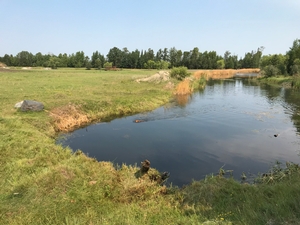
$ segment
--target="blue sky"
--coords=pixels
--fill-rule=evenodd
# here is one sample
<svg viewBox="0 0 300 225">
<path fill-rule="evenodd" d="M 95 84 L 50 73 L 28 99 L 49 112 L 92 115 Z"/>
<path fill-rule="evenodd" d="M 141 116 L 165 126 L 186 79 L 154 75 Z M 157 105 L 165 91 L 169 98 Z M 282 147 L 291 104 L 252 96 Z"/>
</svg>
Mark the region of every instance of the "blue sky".
<svg viewBox="0 0 300 225">
<path fill-rule="evenodd" d="M 52 0 L 0 0 L 0 56 L 7 54 L 15 55 L 21 51 L 28 51 L 34 54 L 40 52 L 44 54 L 51 53 L 55 54 L 64 53 L 70 54 L 79 51 L 84 51 L 86 55 L 90 56 L 96 51 L 106 55 L 111 48 L 116 47 L 121 49 L 127 47 L 131 52 L 136 49 L 143 50 L 151 48 L 156 52 L 160 48 L 169 48 L 174 47 L 183 51 L 188 51 L 197 46 L 201 52 L 208 51 L 215 51 L 222 56 L 226 50 L 241 57 L 247 52 L 254 50 L 261 46 L 265 47 L 264 54 L 284 53 L 292 46 L 292 42 L 296 39 L 300 39 L 300 0 L 294 0 L 167 0 L 154 0 L 150 1 L 136 0 Z"/>
</svg>

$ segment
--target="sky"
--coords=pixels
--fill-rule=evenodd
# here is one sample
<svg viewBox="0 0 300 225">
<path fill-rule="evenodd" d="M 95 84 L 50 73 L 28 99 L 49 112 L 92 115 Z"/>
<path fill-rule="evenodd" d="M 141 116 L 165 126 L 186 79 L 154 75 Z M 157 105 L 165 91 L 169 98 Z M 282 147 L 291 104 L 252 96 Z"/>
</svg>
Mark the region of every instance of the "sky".
<svg viewBox="0 0 300 225">
<path fill-rule="evenodd" d="M 53 54 L 65 53 L 70 54 L 82 51 L 90 57 L 95 50 L 106 56 L 110 49 L 114 47 L 121 49 L 127 47 L 129 51 L 153 49 L 155 53 L 159 49 L 174 47 L 179 50 L 189 51 L 198 46 L 200 52 L 209 51 L 215 51 L 220 55 L 224 55 L 225 51 L 229 51 L 233 54 L 243 57 L 246 52 L 256 51 L 258 47 L 264 46 L 263 54 L 286 54 L 295 39 L 300 39 L 300 0 L 154 0 L 148 1 L 136 0 L 26 0 L 0 0 L 0 56 L 7 54 L 15 55 L 24 50 L 32 53 Z"/>
</svg>

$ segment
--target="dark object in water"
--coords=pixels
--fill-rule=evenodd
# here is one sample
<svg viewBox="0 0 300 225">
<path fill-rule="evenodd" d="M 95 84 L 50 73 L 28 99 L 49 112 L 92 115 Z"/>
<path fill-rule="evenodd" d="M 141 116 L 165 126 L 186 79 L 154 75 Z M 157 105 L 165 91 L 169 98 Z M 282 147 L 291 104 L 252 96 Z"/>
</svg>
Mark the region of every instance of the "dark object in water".
<svg viewBox="0 0 300 225">
<path fill-rule="evenodd" d="M 141 162 L 141 172 L 143 173 L 147 173 L 150 168 L 150 161 L 148 160 L 143 160 L 145 161 Z"/>
<path fill-rule="evenodd" d="M 278 137 L 280 135 L 278 134 L 274 134 L 274 137 Z"/>
<path fill-rule="evenodd" d="M 161 175 L 161 177 L 162 181 L 163 181 L 169 178 L 170 177 L 170 173 L 168 172 L 163 172 Z"/>
<path fill-rule="evenodd" d="M 141 120 L 137 119 L 132 122 L 137 123 L 145 122 L 145 120 Z"/>
</svg>

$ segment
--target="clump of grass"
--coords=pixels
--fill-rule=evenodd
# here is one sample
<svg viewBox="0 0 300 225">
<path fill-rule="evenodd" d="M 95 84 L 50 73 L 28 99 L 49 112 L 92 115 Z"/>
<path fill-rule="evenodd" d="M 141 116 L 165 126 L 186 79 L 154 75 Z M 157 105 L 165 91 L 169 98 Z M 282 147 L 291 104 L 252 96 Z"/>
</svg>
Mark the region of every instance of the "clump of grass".
<svg viewBox="0 0 300 225">
<path fill-rule="evenodd" d="M 204 89 L 206 85 L 207 79 L 205 78 L 209 77 L 206 75 L 208 74 L 202 73 L 200 77 L 196 76 L 193 77 L 197 78 L 193 81 L 193 87 L 194 91 L 196 89 Z"/>
<path fill-rule="evenodd" d="M 216 176 L 212 175 L 208 176 L 203 180 L 199 181 L 194 181 L 183 189 L 181 193 L 181 201 L 182 208 L 188 212 L 192 211 L 200 214 L 210 220 L 216 220 L 229 221 L 235 224 L 282 224 L 286 223 L 291 224 L 296 224 L 300 217 L 298 200 L 300 197 L 300 193 L 296 191 L 300 188 L 300 172 L 299 165 L 291 163 L 287 163 L 284 169 L 281 164 L 276 163 L 268 173 L 257 177 L 255 184 L 249 184 L 246 182 L 241 183 L 231 178 L 224 178 L 224 170 L 222 167 Z"/>
<path fill-rule="evenodd" d="M 290 162 L 286 162 L 286 167 L 284 168 L 280 162 L 276 162 L 274 166 L 271 168 L 269 172 L 261 174 L 255 179 L 255 182 L 258 183 L 272 184 L 289 179 L 295 174 L 300 174 L 300 166 L 297 164 Z"/>
<path fill-rule="evenodd" d="M 198 76 L 194 74 L 193 76 L 186 78 L 179 83 L 178 84 L 174 93 L 176 95 L 190 95 L 195 90 L 202 89 L 205 87 L 206 83 L 206 79 L 207 75 L 205 73 L 201 73 L 201 76 Z"/>
<path fill-rule="evenodd" d="M 184 79 L 184 80 L 180 82 L 177 86 L 174 94 L 177 95 L 184 95 L 191 94 L 193 91 L 192 83 L 190 79 Z"/>
<path fill-rule="evenodd" d="M 62 131 L 67 132 L 73 130 L 90 122 L 90 120 L 87 115 L 83 113 L 80 107 L 73 104 L 68 104 L 68 105 L 60 107 L 55 108 L 51 110 L 50 115 L 53 119 L 53 124 L 54 128 L 57 132 L 61 132 Z"/>
<path fill-rule="evenodd" d="M 278 76 L 268 77 L 262 77 L 258 78 L 258 81 L 265 83 L 274 84 L 281 84 L 285 82 L 289 82 L 291 81 L 291 77 L 287 76 L 279 75 Z"/>
</svg>

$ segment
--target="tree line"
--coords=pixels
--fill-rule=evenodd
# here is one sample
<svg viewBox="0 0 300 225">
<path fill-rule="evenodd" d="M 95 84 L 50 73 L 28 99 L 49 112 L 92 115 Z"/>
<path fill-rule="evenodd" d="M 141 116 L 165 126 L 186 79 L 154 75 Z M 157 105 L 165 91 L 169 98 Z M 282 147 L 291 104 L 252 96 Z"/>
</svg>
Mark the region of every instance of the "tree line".
<svg viewBox="0 0 300 225">
<path fill-rule="evenodd" d="M 260 63 L 260 67 L 263 74 L 268 77 L 280 75 L 300 75 L 300 39 L 296 39 L 293 43 L 289 50 L 287 51 L 285 55 L 281 54 L 266 55 L 261 57 Z"/>
<path fill-rule="evenodd" d="M 50 67 L 54 69 L 60 67 L 83 68 L 93 68 L 100 69 L 106 67 L 126 68 L 149 69 L 166 69 L 176 67 L 185 67 L 189 69 L 230 69 L 253 68 L 260 68 L 263 73 L 267 76 L 284 75 L 294 75 L 300 73 L 300 40 L 296 39 L 285 55 L 281 54 L 263 55 L 264 47 L 260 47 L 255 51 L 245 53 L 244 57 L 239 57 L 227 50 L 223 55 L 218 55 L 216 51 L 207 51 L 201 52 L 197 46 L 189 51 L 184 51 L 174 48 L 176 47 L 160 49 L 155 53 L 153 49 L 129 51 L 126 47 L 122 49 L 115 47 L 110 49 L 106 56 L 97 51 L 93 52 L 91 57 L 87 56 L 82 50 L 69 55 L 65 53 L 57 55 L 37 53 L 35 55 L 27 51 L 21 51 L 15 56 L 6 54 L 0 58 L 0 62 L 4 63 L 8 66 L 33 67 Z"/>
<path fill-rule="evenodd" d="M 156 52 L 150 48 L 146 50 L 139 50 L 129 51 L 126 47 L 122 49 L 113 46 L 109 51 L 106 57 L 98 51 L 93 52 L 91 57 L 87 56 L 82 50 L 69 55 L 65 53 L 57 55 L 51 54 L 43 54 L 39 52 L 34 55 L 30 52 L 26 51 L 22 51 L 15 55 L 16 56 L 6 54 L 2 57 L 0 57 L 0 61 L 4 63 L 8 66 L 29 67 L 47 67 L 56 68 L 60 67 L 83 68 L 83 67 L 100 69 L 108 65 L 119 68 L 155 69 L 164 69 L 183 66 L 189 69 L 228 69 L 251 68 L 255 68 L 259 67 L 259 62 L 262 55 L 263 48 L 258 48 L 257 50 L 246 53 L 244 57 L 238 58 L 238 56 L 228 51 L 227 50 L 223 56 L 218 55 L 216 51 L 209 51 L 201 52 L 197 46 L 193 50 L 187 51 L 177 50 L 176 47 L 160 49 Z"/>
</svg>

